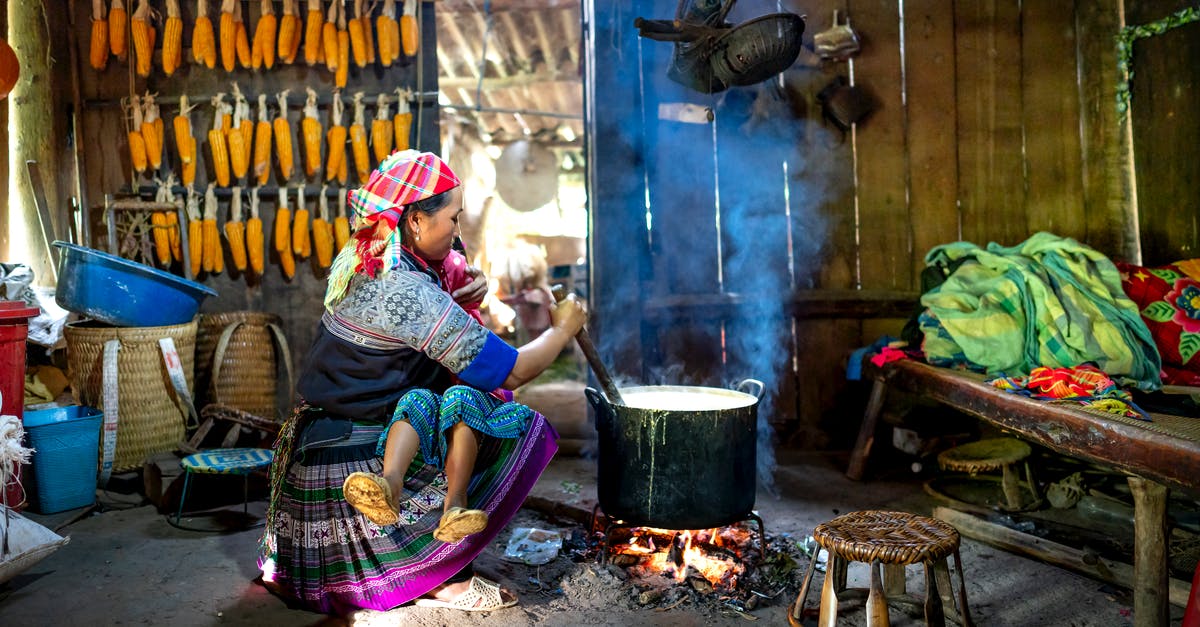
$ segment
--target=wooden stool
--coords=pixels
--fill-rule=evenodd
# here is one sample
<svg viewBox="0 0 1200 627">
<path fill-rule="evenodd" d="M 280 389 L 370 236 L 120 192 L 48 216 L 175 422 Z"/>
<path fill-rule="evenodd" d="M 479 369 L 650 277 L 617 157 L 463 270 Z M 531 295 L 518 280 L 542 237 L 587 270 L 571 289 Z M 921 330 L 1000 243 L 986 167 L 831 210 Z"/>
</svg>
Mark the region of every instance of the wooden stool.
<svg viewBox="0 0 1200 627">
<path fill-rule="evenodd" d="M 939 466 L 944 470 L 966 472 L 973 476 L 981 472 L 993 471 L 998 469 L 1002 471 L 1001 484 L 1007 511 L 1018 511 L 1023 508 L 1020 481 L 1016 467 L 1016 463 L 1023 462 L 1026 481 L 1035 505 L 1041 498 L 1033 478 L 1028 459 L 1032 451 L 1028 444 L 1016 438 L 1003 437 L 981 440 L 961 445 L 942 452 L 938 455 Z"/>
<path fill-rule="evenodd" d="M 885 627 L 889 625 L 888 602 L 895 602 L 923 607 L 926 625 L 944 626 L 945 614 L 964 627 L 971 627 L 959 551 L 960 536 L 952 526 L 942 520 L 896 511 L 862 511 L 846 514 L 817 526 L 813 534 L 815 541 L 829 553 L 821 600 L 818 626 L 831 627 L 836 623 L 839 600 L 867 592 L 866 609 L 868 627 Z M 905 565 L 924 564 L 926 597 L 920 601 L 906 593 Z M 847 566 L 852 561 L 868 563 L 870 567 L 870 589 L 848 589 L 846 585 Z M 802 618 L 807 594 L 817 560 L 815 552 L 800 591 L 789 610 L 789 623 L 799 625 Z M 959 572 L 958 606 L 956 611 L 947 556 L 954 554 L 956 568 Z"/>
</svg>

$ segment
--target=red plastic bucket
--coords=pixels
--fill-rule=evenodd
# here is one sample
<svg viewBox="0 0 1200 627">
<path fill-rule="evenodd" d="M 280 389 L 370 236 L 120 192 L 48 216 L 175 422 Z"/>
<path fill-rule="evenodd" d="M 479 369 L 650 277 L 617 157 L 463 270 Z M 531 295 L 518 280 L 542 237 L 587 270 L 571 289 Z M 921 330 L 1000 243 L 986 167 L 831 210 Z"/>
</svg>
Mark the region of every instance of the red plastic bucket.
<svg viewBox="0 0 1200 627">
<path fill-rule="evenodd" d="M 29 307 L 22 301 L 0 301 L 0 415 L 12 415 L 22 418 L 24 406 L 24 383 L 26 360 L 26 343 L 28 331 L 28 321 L 39 314 L 40 310 L 35 307 Z M 14 508 L 21 508 L 22 494 L 18 482 L 14 481 L 4 488 L 7 503 Z M 14 477 L 19 479 L 19 466 L 14 464 Z"/>
</svg>

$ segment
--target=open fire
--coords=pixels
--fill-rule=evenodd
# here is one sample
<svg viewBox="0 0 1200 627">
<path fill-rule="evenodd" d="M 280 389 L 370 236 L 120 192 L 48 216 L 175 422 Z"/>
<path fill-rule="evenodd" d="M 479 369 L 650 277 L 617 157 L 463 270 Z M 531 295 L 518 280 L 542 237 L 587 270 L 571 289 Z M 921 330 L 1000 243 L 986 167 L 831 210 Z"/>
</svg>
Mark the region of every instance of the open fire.
<svg viewBox="0 0 1200 627">
<path fill-rule="evenodd" d="M 743 559 L 750 553 L 757 553 L 754 533 L 744 525 L 737 524 L 716 529 L 679 531 L 642 527 L 611 530 L 614 536 L 609 543 L 613 563 L 628 567 L 631 574 L 642 576 L 664 575 L 682 583 L 693 576 L 703 577 L 715 590 L 731 591 L 737 588 L 739 579 L 747 571 Z"/>
</svg>

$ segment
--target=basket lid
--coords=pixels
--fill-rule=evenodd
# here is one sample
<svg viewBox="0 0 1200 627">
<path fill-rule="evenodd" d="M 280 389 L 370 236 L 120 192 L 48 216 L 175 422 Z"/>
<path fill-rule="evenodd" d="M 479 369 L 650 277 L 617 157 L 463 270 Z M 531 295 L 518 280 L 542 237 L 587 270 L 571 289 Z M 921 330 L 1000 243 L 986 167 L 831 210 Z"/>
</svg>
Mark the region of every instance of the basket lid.
<svg viewBox="0 0 1200 627">
<path fill-rule="evenodd" d="M 102 415 L 100 410 L 90 407 L 75 405 L 56 406 L 35 410 L 25 410 L 22 421 L 26 429 L 39 427 L 51 424 L 96 417 Z"/>
</svg>

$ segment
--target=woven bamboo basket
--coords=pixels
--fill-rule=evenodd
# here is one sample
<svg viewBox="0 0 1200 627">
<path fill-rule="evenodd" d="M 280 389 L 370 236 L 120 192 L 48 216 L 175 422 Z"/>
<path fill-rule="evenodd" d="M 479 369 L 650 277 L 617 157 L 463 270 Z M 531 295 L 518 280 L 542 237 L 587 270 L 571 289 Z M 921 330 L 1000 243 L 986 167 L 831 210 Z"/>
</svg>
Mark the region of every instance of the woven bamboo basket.
<svg viewBox="0 0 1200 627">
<path fill-rule="evenodd" d="M 184 438 L 188 412 L 175 402 L 176 396 L 158 340 L 169 337 L 173 340 L 189 390 L 193 387 L 194 354 L 197 325 L 195 321 L 183 324 L 157 327 L 115 327 L 92 321 L 67 324 L 64 331 L 67 345 L 68 375 L 76 402 L 85 406 L 104 408 L 104 348 L 109 340 L 120 340 L 117 359 L 118 416 L 116 445 L 113 455 L 113 473 L 139 469 L 148 456 L 174 450 Z"/>
<path fill-rule="evenodd" d="M 282 359 L 288 374 L 289 395 L 291 386 L 290 355 L 281 326 L 282 321 L 278 315 L 249 311 L 236 311 L 201 315 L 199 322 L 196 356 L 197 408 L 203 407 L 211 403 L 221 403 L 260 417 L 274 420 L 278 419 L 277 391 L 278 387 L 277 364 Z"/>
</svg>

